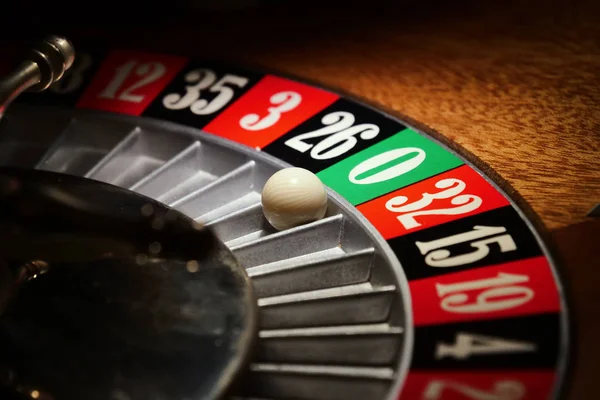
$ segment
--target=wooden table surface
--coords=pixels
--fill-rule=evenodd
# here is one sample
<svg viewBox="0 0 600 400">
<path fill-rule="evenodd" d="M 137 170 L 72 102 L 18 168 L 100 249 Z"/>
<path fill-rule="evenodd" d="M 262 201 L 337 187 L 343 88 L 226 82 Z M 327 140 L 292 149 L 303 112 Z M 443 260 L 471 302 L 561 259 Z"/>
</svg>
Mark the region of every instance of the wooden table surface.
<svg viewBox="0 0 600 400">
<path fill-rule="evenodd" d="M 268 67 L 344 91 L 431 129 L 478 158 L 507 183 L 541 221 L 562 263 L 567 290 L 570 294 L 575 333 L 570 381 L 566 398 L 572 399 L 600 398 L 600 391 L 597 379 L 600 356 L 600 219 L 586 218 L 587 214 L 600 200 L 600 2 L 549 2 L 544 0 L 488 2 L 482 1 L 416 2 L 397 6 L 383 6 L 372 0 L 367 5 L 351 6 L 340 3 L 321 9 L 313 5 L 290 12 L 290 8 L 223 14 L 195 26 L 170 24 L 167 35 L 151 34 L 153 43 L 167 49 L 176 47 L 171 38 L 176 37 L 198 40 L 202 53 Z M 189 49 L 189 42 L 180 48 Z"/>
<path fill-rule="evenodd" d="M 598 290 L 600 282 L 600 221 L 585 216 L 600 199 L 600 1 L 547 1 L 539 0 L 490 2 L 469 0 L 408 2 L 392 6 L 376 0 L 357 5 L 333 2 L 324 9 L 315 1 L 270 8 L 199 15 L 185 22 L 165 15 L 147 20 L 124 17 L 96 34 L 102 23 L 81 25 L 101 42 L 115 41 L 124 46 L 138 46 L 140 41 L 157 49 L 198 53 L 271 68 L 340 90 L 414 121 L 417 125 L 434 131 L 479 159 L 506 182 L 535 214 L 546 228 L 563 264 L 567 288 L 572 294 L 573 317 L 577 327 L 569 399 L 600 398 L 596 375 L 600 358 L 600 298 Z"/>
</svg>

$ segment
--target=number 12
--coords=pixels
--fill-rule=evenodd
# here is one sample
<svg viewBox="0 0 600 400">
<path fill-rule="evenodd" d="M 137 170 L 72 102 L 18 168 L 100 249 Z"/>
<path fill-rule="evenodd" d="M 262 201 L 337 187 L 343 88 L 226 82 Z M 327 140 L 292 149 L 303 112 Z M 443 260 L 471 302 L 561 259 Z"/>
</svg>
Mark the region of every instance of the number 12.
<svg viewBox="0 0 600 400">
<path fill-rule="evenodd" d="M 97 96 L 106 99 L 116 99 L 129 102 L 138 103 L 143 102 L 144 95 L 134 94 L 133 92 L 161 78 L 167 72 L 166 68 L 163 64 L 156 62 L 138 64 L 134 59 L 117 68 L 115 76 L 102 92 Z M 140 79 L 117 94 L 121 89 L 126 79 L 130 76 L 133 71 Z"/>
</svg>

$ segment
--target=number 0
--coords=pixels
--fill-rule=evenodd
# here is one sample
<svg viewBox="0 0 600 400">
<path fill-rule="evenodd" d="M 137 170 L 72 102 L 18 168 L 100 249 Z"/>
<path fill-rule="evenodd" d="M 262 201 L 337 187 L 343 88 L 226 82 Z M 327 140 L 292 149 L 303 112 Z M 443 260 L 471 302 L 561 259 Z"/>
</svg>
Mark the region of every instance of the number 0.
<svg viewBox="0 0 600 400">
<path fill-rule="evenodd" d="M 402 175 L 418 167 L 426 159 L 426 153 L 422 149 L 416 148 L 402 148 L 391 150 L 367 159 L 356 166 L 349 172 L 349 179 L 352 183 L 361 185 L 377 183 L 392 179 Z M 412 157 L 397 164 L 386 168 L 383 170 L 370 175 L 368 173 L 398 159 L 409 155 L 413 156 Z M 365 177 L 360 177 L 362 175 Z"/>
</svg>

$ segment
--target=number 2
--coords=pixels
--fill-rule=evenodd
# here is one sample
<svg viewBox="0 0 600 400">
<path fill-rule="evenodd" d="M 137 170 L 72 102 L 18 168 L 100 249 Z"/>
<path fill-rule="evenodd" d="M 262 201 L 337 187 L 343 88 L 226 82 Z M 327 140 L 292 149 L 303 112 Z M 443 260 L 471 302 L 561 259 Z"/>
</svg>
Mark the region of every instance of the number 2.
<svg viewBox="0 0 600 400">
<path fill-rule="evenodd" d="M 258 114 L 248 114 L 241 118 L 239 122 L 240 126 L 246 130 L 255 131 L 263 130 L 272 126 L 281 118 L 281 114 L 295 109 L 302 101 L 301 95 L 292 91 L 286 91 L 282 92 L 278 92 L 270 97 L 270 103 L 276 107 L 269 107 L 267 110 L 269 114 L 261 119 Z"/>
<path fill-rule="evenodd" d="M 397 220 L 408 230 L 421 226 L 422 224 L 416 221 L 415 217 L 427 215 L 454 215 L 467 213 L 475 210 L 480 207 L 482 203 L 482 199 L 478 196 L 466 194 L 460 195 L 466 187 L 465 183 L 458 179 L 444 179 L 436 182 L 435 187 L 443 190 L 434 194 L 427 193 L 423 193 L 421 199 L 412 203 L 405 204 L 409 199 L 404 196 L 397 196 L 387 201 L 385 206 L 387 210 L 397 213 L 407 213 L 397 217 Z M 419 211 L 428 206 L 435 200 L 452 198 L 451 204 L 458 206 L 453 208 L 425 210 L 426 211 Z"/>
<path fill-rule="evenodd" d="M 319 160 L 331 159 L 340 156 L 353 148 L 358 142 L 357 135 L 364 140 L 369 140 L 375 138 L 379 133 L 379 127 L 373 124 L 361 124 L 353 126 L 355 119 L 354 115 L 348 112 L 341 111 L 328 114 L 323 117 L 321 121 L 326 126 L 320 129 L 310 132 L 302 134 L 287 140 L 284 145 L 305 154 L 309 149 L 311 158 Z M 304 142 L 304 140 L 325 136 L 329 136 L 315 145 Z"/>
<path fill-rule="evenodd" d="M 423 394 L 423 400 L 441 400 L 444 389 L 453 390 L 462 394 L 470 399 L 477 400 L 517 400 L 522 399 L 525 394 L 525 388 L 523 384 L 517 381 L 509 380 L 499 381 L 495 383 L 492 391 L 486 391 L 463 384 L 452 381 L 438 380 L 434 380 L 428 385 Z"/>
<path fill-rule="evenodd" d="M 134 94 L 133 92 L 161 78 L 167 72 L 166 68 L 163 64 L 156 62 L 138 64 L 134 59 L 124 64 L 116 69 L 116 74 L 112 80 L 97 97 L 108 99 L 116 99 L 129 102 L 138 103 L 143 102 L 144 95 Z M 140 79 L 138 81 L 127 87 L 118 94 L 126 80 L 133 71 Z"/>
<path fill-rule="evenodd" d="M 249 82 L 247 78 L 229 74 L 224 75 L 221 79 L 217 81 L 217 76 L 215 72 L 209 69 L 197 69 L 187 73 L 184 78 L 185 81 L 191 84 L 185 87 L 186 92 L 183 96 L 177 93 L 171 93 L 164 97 L 163 104 L 167 109 L 178 110 L 189 108 L 191 112 L 197 115 L 209 115 L 219 110 L 223 107 L 234 97 L 235 93 L 227 84 L 242 88 Z M 217 95 L 211 102 L 201 98 L 202 92 L 205 90 L 212 93 L 217 93 Z"/>
</svg>

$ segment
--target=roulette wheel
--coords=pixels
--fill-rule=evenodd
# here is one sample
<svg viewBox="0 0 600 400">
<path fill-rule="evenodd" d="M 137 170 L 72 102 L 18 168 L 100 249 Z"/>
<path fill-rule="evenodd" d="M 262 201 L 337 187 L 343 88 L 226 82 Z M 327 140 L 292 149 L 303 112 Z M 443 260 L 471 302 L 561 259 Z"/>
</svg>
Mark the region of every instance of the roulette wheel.
<svg viewBox="0 0 600 400">
<path fill-rule="evenodd" d="M 0 164 L 11 170 L 75 176 L 149 198 L 202 224 L 228 248 L 252 282 L 257 307 L 255 343 L 241 346 L 251 353 L 231 396 L 247 399 L 442 399 L 449 398 L 498 399 L 555 398 L 563 391 L 570 355 L 571 326 L 559 263 L 534 215 L 508 185 L 480 162 L 421 124 L 370 105 L 350 95 L 290 75 L 207 56 L 203 51 L 183 51 L 149 32 L 151 46 L 117 34 L 98 34 L 94 26 L 76 29 L 68 37 L 74 42 L 76 59 L 62 78 L 41 93 L 21 93 L 5 112 L 0 129 Z M 280 231 L 267 222 L 261 204 L 262 189 L 273 174 L 292 165 L 312 171 L 327 187 L 328 205 L 323 218 Z M 120 390 L 115 398 L 135 400 L 137 393 Z"/>
</svg>

